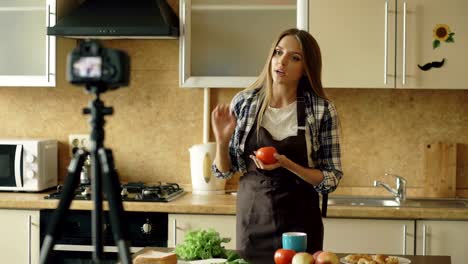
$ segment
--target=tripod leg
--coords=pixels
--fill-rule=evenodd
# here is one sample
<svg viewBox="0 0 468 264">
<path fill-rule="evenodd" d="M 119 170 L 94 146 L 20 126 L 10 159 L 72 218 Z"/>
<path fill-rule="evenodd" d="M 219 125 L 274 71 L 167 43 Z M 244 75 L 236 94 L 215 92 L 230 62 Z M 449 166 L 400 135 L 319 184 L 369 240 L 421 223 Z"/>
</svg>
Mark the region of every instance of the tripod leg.
<svg viewBox="0 0 468 264">
<path fill-rule="evenodd" d="M 120 260 L 122 264 L 128 264 L 132 263 L 131 257 L 129 249 L 128 232 L 125 224 L 126 222 L 126 216 L 124 212 L 123 206 L 120 194 L 120 185 L 117 173 L 114 168 L 114 162 L 111 149 L 100 148 L 98 151 L 99 159 L 101 166 L 103 177 L 102 177 L 104 189 L 109 204 L 110 220 L 111 226 L 113 233 L 114 240 L 118 249 Z M 121 220 L 124 224 L 122 225 Z"/>
<path fill-rule="evenodd" d="M 103 214 L 102 185 L 101 168 L 97 151 L 92 149 L 90 153 L 92 174 L 91 185 L 92 189 L 91 198 L 93 201 L 93 209 L 91 213 L 92 233 L 93 253 L 92 255 L 94 263 L 99 263 L 104 256 L 103 245 L 104 245 L 103 240 L 102 225 L 103 227 Z M 91 140 L 93 139 L 93 135 L 91 135 Z"/>
<path fill-rule="evenodd" d="M 70 205 L 72 201 L 75 196 L 75 190 L 79 183 L 81 170 L 86 158 L 87 153 L 81 149 L 76 152 L 69 165 L 67 177 L 65 178 L 64 187 L 60 201 L 56 210 L 55 210 L 45 236 L 41 250 L 40 259 L 40 264 L 45 264 L 49 263 L 48 260 L 50 254 L 53 249 L 55 243 L 55 239 L 61 229 L 63 221 L 62 221 L 66 215 L 69 209 Z"/>
</svg>

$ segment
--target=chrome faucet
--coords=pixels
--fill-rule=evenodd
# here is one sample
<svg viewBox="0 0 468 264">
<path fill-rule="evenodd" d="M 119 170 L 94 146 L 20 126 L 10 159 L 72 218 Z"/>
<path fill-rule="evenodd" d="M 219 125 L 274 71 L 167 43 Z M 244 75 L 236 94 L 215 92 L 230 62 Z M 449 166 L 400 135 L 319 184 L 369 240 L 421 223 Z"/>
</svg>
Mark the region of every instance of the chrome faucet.
<svg viewBox="0 0 468 264">
<path fill-rule="evenodd" d="M 400 176 L 392 174 L 386 173 L 385 172 L 385 176 L 389 176 L 388 175 L 392 176 L 396 178 L 396 189 L 391 188 L 389 185 L 379 181 L 374 181 L 373 187 L 383 186 L 384 188 L 394 195 L 395 199 L 399 202 L 407 200 L 406 199 L 406 183 L 407 183 L 406 179 Z"/>
</svg>

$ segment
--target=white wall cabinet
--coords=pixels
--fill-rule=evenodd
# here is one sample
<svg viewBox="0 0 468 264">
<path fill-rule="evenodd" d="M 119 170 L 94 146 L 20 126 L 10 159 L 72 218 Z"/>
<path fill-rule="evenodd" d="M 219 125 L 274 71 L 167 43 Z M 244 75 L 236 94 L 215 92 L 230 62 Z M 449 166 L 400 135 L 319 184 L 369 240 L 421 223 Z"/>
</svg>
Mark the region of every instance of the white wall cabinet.
<svg viewBox="0 0 468 264">
<path fill-rule="evenodd" d="M 335 252 L 350 253 L 394 254 L 403 254 L 414 255 L 414 239 L 415 233 L 413 220 L 389 220 L 367 219 L 324 218 L 324 249 Z"/>
<path fill-rule="evenodd" d="M 417 248 L 416 255 L 442 255 L 451 256 L 451 264 L 464 264 L 468 258 L 467 246 L 468 244 L 468 221 L 444 221 L 422 220 L 417 220 L 417 241 L 416 246 Z"/>
<path fill-rule="evenodd" d="M 220 237 L 225 237 L 232 238 L 230 242 L 223 245 L 228 249 L 236 249 L 236 215 L 209 215 L 187 214 L 169 214 L 168 233 L 168 246 L 172 247 L 183 242 L 186 232 L 194 230 L 206 230 L 211 228 L 220 233 Z"/>
<path fill-rule="evenodd" d="M 395 24 L 390 21 L 394 21 L 395 11 L 394 1 L 372 0 L 359 0 L 355 1 L 339 0 L 314 0 L 309 2 L 309 31 L 317 40 L 320 46 L 322 55 L 322 79 L 324 87 L 355 88 L 367 87 L 380 88 L 391 88 L 395 86 L 394 79 L 394 52 L 395 48 L 394 37 L 389 33 L 385 36 L 385 32 L 395 32 Z"/>
<path fill-rule="evenodd" d="M 16 210 L 0 209 L 0 248 L 1 262 L 5 263 L 32 264 L 39 263 L 40 240 L 39 225 L 39 211 L 27 210 Z"/>
<path fill-rule="evenodd" d="M 2 37 L 0 44 L 0 86 L 55 86 L 55 64 L 56 42 L 54 36 L 47 36 L 47 26 L 51 26 L 55 25 L 56 17 L 56 0 L 18 0 L 14 1 L 0 1 L 0 34 Z"/>
<path fill-rule="evenodd" d="M 180 60 L 179 64 L 180 86 L 186 88 L 202 87 L 207 88 L 244 88 L 250 85 L 260 73 L 266 60 L 271 44 L 279 33 L 288 28 L 294 27 L 305 28 L 307 24 L 307 10 L 304 6 L 308 0 L 225 0 L 221 1 L 211 0 L 180 0 L 180 22 L 181 32 L 179 40 L 180 46 Z"/>
<path fill-rule="evenodd" d="M 462 44 L 468 42 L 468 17 L 465 12 L 468 8 L 468 2 L 463 0 L 447 0 L 442 3 L 438 0 L 359 0 L 355 1 L 339 0 L 314 0 L 309 2 L 309 30 L 317 39 L 321 48 L 323 59 L 323 87 L 349 88 L 391 88 L 452 89 L 468 89 L 468 84 L 464 64 L 468 55 L 468 47 Z M 432 43 L 434 39 L 433 32 L 437 24 L 447 24 L 454 33 L 454 43 L 442 42 L 439 48 L 434 49 Z M 445 59 L 444 67 L 423 71 L 417 66 Z"/>
</svg>

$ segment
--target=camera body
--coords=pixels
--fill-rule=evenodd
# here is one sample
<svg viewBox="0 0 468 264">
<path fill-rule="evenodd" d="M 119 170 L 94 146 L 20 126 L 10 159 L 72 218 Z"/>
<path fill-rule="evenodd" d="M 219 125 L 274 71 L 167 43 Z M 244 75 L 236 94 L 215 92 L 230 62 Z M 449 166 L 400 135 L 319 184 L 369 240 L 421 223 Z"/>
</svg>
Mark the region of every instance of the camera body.
<svg viewBox="0 0 468 264">
<path fill-rule="evenodd" d="M 77 85 L 86 85 L 98 87 L 98 89 L 104 89 L 98 92 L 103 92 L 108 89 L 116 89 L 121 86 L 125 86 L 129 85 L 130 65 L 130 58 L 125 52 L 118 50 L 103 47 L 97 40 L 87 40 L 80 43 L 78 47 L 73 50 L 67 57 L 67 78 L 70 83 Z"/>
</svg>

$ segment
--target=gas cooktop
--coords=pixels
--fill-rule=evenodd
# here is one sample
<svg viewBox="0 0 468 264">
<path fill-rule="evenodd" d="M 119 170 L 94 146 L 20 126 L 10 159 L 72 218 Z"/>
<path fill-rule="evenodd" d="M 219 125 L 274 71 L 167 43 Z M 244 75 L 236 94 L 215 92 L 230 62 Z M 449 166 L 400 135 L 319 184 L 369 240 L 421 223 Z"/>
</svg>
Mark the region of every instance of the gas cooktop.
<svg viewBox="0 0 468 264">
<path fill-rule="evenodd" d="M 169 202 L 181 196 L 186 192 L 176 183 L 161 183 L 150 185 L 145 184 L 141 182 L 131 182 L 126 184 L 121 184 L 121 197 L 123 201 L 155 202 Z M 91 200 L 91 191 L 92 189 L 90 184 L 80 184 L 78 188 L 75 191 L 75 195 L 74 199 L 81 200 Z M 57 191 L 46 196 L 45 199 L 59 199 L 62 197 L 63 189 L 63 185 L 57 185 Z M 104 195 L 103 199 L 106 199 L 105 194 Z"/>
</svg>

